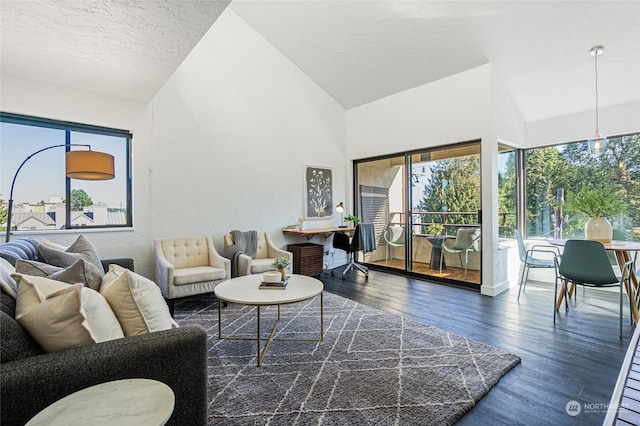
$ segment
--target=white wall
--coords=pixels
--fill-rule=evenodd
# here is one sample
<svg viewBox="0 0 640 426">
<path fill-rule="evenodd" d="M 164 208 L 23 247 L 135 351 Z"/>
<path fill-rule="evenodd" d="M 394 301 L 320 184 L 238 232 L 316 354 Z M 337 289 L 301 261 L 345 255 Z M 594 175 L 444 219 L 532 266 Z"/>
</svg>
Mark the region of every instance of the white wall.
<svg viewBox="0 0 640 426">
<path fill-rule="evenodd" d="M 363 105 L 347 111 L 347 155 L 350 160 L 477 139 L 480 139 L 490 126 L 491 114 L 490 103 L 491 65 L 486 65 L 464 72 Z"/>
<path fill-rule="evenodd" d="M 333 167 L 334 204 L 345 200 L 345 141 L 346 111 L 230 9 L 226 9 L 153 100 L 153 140 L 151 152 L 151 224 L 153 237 L 189 235 L 211 235 L 218 250 L 222 253 L 222 235 L 234 229 L 267 231 L 279 247 L 307 240 L 283 235 L 281 229 L 303 217 L 303 177 L 304 165 Z M 310 222 L 311 227 L 338 225 L 339 216 L 334 213 L 333 220 Z"/>
<path fill-rule="evenodd" d="M 567 142 L 593 139 L 595 132 L 595 111 L 588 111 L 582 113 L 549 119 L 526 124 L 527 136 L 527 147 L 534 147 Z M 640 131 L 640 101 L 606 108 L 599 108 L 599 128 L 601 133 L 605 135 L 617 135 L 634 133 Z"/>
<path fill-rule="evenodd" d="M 508 288 L 508 281 L 496 283 L 493 273 L 502 266 L 494 264 L 498 248 L 497 223 L 497 139 L 494 127 L 506 128 L 509 133 L 524 127 L 518 123 L 514 126 L 493 125 L 492 110 L 496 95 L 492 91 L 492 67 L 488 64 L 422 86 L 398 93 L 377 101 L 347 111 L 347 153 L 350 160 L 466 141 L 481 139 L 482 148 L 482 199 L 483 221 L 482 258 L 482 294 L 494 295 Z"/>
<path fill-rule="evenodd" d="M 102 230 L 83 230 L 83 234 L 90 234 L 89 238 L 101 257 L 131 257 L 135 259 L 136 269 L 146 274 L 150 273 L 151 249 L 149 219 L 150 206 L 149 193 L 149 169 L 151 121 L 151 113 L 149 105 L 92 93 L 72 90 L 63 87 L 16 79 L 3 76 L 1 81 L 2 93 L 0 100 L 0 110 L 7 112 L 128 130 L 133 134 L 132 149 L 133 163 L 133 217 L 134 229 L 117 232 Z M 38 238 L 43 237 L 55 242 L 67 245 L 74 241 L 80 232 L 72 231 L 56 231 L 52 233 L 35 234 L 31 232 L 27 235 Z M 43 180 L 49 178 L 42 175 Z"/>
</svg>

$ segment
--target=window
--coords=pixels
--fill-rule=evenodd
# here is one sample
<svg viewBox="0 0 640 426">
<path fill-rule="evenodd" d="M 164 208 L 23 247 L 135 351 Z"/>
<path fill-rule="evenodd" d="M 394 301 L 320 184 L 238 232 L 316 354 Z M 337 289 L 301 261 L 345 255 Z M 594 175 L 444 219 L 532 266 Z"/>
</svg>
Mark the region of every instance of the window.
<svg viewBox="0 0 640 426">
<path fill-rule="evenodd" d="M 498 163 L 498 214 L 499 238 L 515 238 L 515 233 L 517 218 L 517 183 L 516 160 L 516 150 L 501 145 L 499 148 Z"/>
<path fill-rule="evenodd" d="M 40 152 L 25 163 L 15 181 L 13 192 L 13 212 L 11 220 L 11 228 L 18 231 L 34 231 L 85 228 L 132 227 L 132 210 L 130 148 L 132 136 L 128 131 L 5 113 L 0 114 L 0 227 L 6 231 L 8 200 L 11 194 L 11 185 L 17 169 L 25 159 L 39 150 L 56 145 L 69 145 Z M 65 154 L 66 150 L 87 149 L 74 144 L 90 145 L 92 150 L 114 155 L 115 165 L 115 178 L 110 180 L 93 181 L 70 179 L 65 176 Z"/>
<path fill-rule="evenodd" d="M 587 142 L 578 142 L 525 150 L 526 202 L 526 229 L 528 237 L 559 238 L 584 237 L 584 224 L 589 218 L 583 213 L 571 208 L 571 199 L 581 190 L 601 189 L 618 194 L 620 203 L 624 206 L 624 213 L 608 218 L 614 229 L 620 230 L 623 235 L 617 239 L 640 240 L 640 133 L 609 138 L 598 154 L 594 152 Z"/>
</svg>

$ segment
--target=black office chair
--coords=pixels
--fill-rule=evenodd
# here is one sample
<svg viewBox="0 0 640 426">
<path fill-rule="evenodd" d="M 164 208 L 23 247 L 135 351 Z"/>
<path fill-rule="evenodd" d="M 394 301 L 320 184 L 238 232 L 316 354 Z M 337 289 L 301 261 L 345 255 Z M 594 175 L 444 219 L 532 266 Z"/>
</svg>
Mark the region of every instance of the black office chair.
<svg viewBox="0 0 640 426">
<path fill-rule="evenodd" d="M 365 274 L 365 279 L 368 280 L 368 275 L 369 271 L 367 267 L 355 262 L 355 253 L 359 251 L 373 251 L 375 248 L 375 238 L 372 224 L 358 224 L 355 228 L 352 239 L 346 233 L 334 233 L 333 247 L 344 251 L 349 254 L 349 262 L 344 269 L 342 273 L 342 279 L 345 279 L 345 276 L 351 269 L 356 268 Z M 331 273 L 333 276 L 334 272 L 332 269 Z"/>
</svg>

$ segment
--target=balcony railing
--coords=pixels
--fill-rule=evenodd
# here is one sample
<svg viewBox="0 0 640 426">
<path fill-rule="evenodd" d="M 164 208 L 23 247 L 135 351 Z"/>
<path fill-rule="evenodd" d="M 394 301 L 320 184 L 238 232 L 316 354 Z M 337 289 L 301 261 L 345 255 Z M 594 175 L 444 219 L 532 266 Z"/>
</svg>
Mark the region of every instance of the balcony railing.
<svg viewBox="0 0 640 426">
<path fill-rule="evenodd" d="M 427 227 L 433 223 L 442 225 L 444 229 L 443 235 L 455 235 L 458 228 L 480 227 L 479 220 L 479 212 L 444 212 L 422 211 L 412 211 L 412 230 L 414 235 L 424 235 L 428 234 Z M 513 236 L 511 231 L 515 228 L 516 212 L 499 212 L 499 226 L 501 236 Z M 404 226 L 406 213 L 402 212 L 389 212 L 389 224 Z M 511 235 L 502 235 L 506 233 Z"/>
</svg>

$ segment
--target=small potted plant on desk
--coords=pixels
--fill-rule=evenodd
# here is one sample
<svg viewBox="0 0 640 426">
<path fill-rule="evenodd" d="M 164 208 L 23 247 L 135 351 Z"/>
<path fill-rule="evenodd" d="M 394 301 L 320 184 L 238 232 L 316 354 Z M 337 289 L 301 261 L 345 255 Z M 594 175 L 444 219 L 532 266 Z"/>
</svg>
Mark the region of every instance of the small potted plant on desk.
<svg viewBox="0 0 640 426">
<path fill-rule="evenodd" d="M 346 215 L 343 220 L 345 223 L 352 222 L 353 226 L 357 225 L 360 221 L 360 220 L 357 216 L 351 215 Z"/>
<path fill-rule="evenodd" d="M 286 269 L 290 264 L 290 260 L 286 257 L 277 257 L 272 261 L 271 266 L 279 272 L 281 273 L 282 282 L 286 280 L 287 273 Z"/>
</svg>

